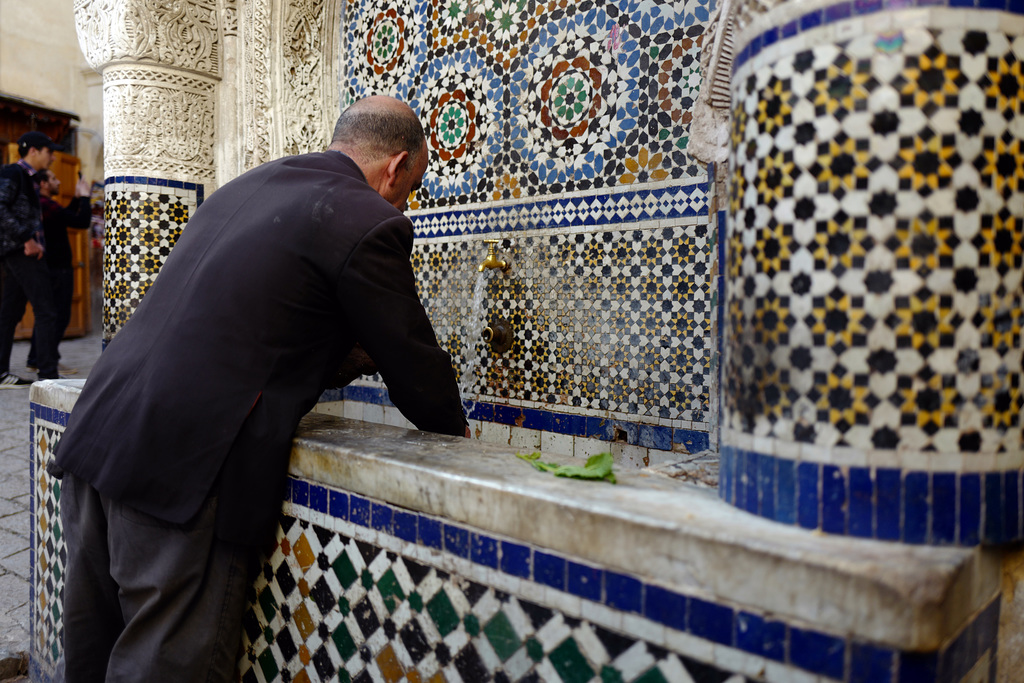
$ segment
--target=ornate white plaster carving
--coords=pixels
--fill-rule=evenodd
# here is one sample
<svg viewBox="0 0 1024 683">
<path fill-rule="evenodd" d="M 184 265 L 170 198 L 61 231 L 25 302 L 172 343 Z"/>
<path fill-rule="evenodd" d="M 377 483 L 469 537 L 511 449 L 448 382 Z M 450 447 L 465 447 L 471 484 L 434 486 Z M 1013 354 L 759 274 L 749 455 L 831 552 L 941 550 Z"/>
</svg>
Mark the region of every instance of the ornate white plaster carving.
<svg viewBox="0 0 1024 683">
<path fill-rule="evenodd" d="M 114 61 L 149 61 L 219 76 L 220 72 L 216 0 L 75 0 L 74 6 L 79 39 L 87 61 L 95 70 Z"/>
<path fill-rule="evenodd" d="M 733 15 L 733 22 L 737 31 L 741 31 L 762 16 L 777 7 L 783 4 L 783 0 L 736 0 L 728 12 Z M 804 2 L 790 2 L 796 7 L 798 12 L 806 11 L 814 5 L 820 5 L 820 2 Z"/>
<path fill-rule="evenodd" d="M 78 0 L 74 2 L 82 48 L 94 69 L 115 71 L 105 76 L 106 125 L 114 145 L 108 148 L 106 176 L 116 172 L 139 173 L 171 168 L 173 176 L 198 172 L 207 177 L 216 163 L 233 159 L 224 179 L 279 156 L 324 149 L 339 111 L 338 63 L 341 0 Z M 212 78 L 172 94 L 168 71 L 161 66 L 186 71 L 184 77 L 207 74 Z M 224 58 L 236 66 L 225 75 L 230 82 L 212 93 L 209 84 L 220 76 Z M 238 114 L 213 118 L 213 102 L 222 95 L 219 108 L 232 107 Z M 233 122 L 230 141 L 214 138 L 224 121 Z M 181 122 L 157 119 L 171 111 L 188 113 Z M 229 57 L 218 37 L 231 38 L 236 51 Z M 206 152 L 220 144 L 219 156 Z M 179 144 L 186 139 L 193 143 L 187 149 Z M 143 71 L 127 71 L 130 64 Z M 156 112 L 139 116 L 141 110 Z M 175 162 L 182 166 L 174 173 Z"/>
<path fill-rule="evenodd" d="M 242 102 L 245 109 L 242 116 L 242 160 L 243 170 L 250 169 L 271 159 L 270 146 L 271 109 L 270 102 L 270 40 L 272 0 L 246 0 L 243 4 L 239 30 L 243 48 L 242 63 L 243 81 L 241 89 L 243 96 Z"/>
<path fill-rule="evenodd" d="M 281 70 L 282 82 L 281 97 L 277 103 L 281 111 L 282 136 L 281 155 L 291 155 L 323 150 L 329 142 L 331 129 L 337 116 L 337 79 L 334 67 L 334 48 L 340 23 L 336 9 L 337 3 L 330 0 L 291 0 L 284 12 L 282 30 L 277 35 L 281 36 Z"/>
<path fill-rule="evenodd" d="M 222 0 L 221 13 L 221 25 L 224 36 L 236 36 L 238 33 L 238 0 Z"/>
<path fill-rule="evenodd" d="M 242 80 L 240 87 L 244 110 L 241 114 L 242 146 L 240 157 L 243 171 L 280 156 L 322 150 L 328 143 L 339 110 L 338 67 L 336 55 L 339 41 L 341 0 L 248 0 L 240 5 L 239 26 Z"/>
<path fill-rule="evenodd" d="M 132 65 L 123 67 L 108 67 L 104 72 L 104 102 L 106 138 L 105 175 L 129 174 L 182 178 L 204 183 L 212 181 L 214 174 L 214 79 L 178 71 Z"/>
<path fill-rule="evenodd" d="M 739 4 L 738 0 L 724 0 L 712 16 L 705 33 L 710 39 L 701 57 L 702 86 L 694 105 L 687 151 L 697 159 L 705 163 L 720 163 L 728 160 L 729 148 L 729 121 L 731 94 L 730 84 L 735 48 L 735 32 L 736 10 Z"/>
</svg>

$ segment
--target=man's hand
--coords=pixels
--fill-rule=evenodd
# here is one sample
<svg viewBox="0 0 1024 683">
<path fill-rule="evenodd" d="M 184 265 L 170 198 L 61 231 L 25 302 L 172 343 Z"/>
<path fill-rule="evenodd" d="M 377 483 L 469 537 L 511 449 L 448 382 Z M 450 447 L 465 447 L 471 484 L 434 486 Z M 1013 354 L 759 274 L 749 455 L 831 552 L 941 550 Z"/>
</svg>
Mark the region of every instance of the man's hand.
<svg viewBox="0 0 1024 683">
<path fill-rule="evenodd" d="M 75 192 L 75 197 L 90 197 L 92 193 L 91 188 L 91 184 L 87 181 L 83 179 L 79 179 L 76 185 Z"/>
<path fill-rule="evenodd" d="M 339 388 L 345 386 L 360 376 L 365 375 L 373 374 L 377 372 L 376 365 L 366 352 L 357 344 L 343 361 L 335 374 L 332 384 Z"/>
<path fill-rule="evenodd" d="M 24 243 L 24 254 L 30 257 L 34 256 L 38 259 L 42 259 L 44 254 L 44 250 L 40 244 L 33 238 Z"/>
</svg>

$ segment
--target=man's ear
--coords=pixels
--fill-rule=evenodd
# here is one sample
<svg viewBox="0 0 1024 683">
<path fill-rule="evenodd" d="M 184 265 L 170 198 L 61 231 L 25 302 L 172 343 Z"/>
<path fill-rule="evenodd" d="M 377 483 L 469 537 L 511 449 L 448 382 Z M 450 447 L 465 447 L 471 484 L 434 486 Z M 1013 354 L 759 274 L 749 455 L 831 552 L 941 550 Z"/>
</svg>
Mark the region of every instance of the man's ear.
<svg viewBox="0 0 1024 683">
<path fill-rule="evenodd" d="M 387 165 L 384 170 L 385 179 L 388 185 L 392 186 L 397 183 L 400 172 L 406 167 L 409 156 L 409 152 L 403 151 L 391 157 Z"/>
</svg>

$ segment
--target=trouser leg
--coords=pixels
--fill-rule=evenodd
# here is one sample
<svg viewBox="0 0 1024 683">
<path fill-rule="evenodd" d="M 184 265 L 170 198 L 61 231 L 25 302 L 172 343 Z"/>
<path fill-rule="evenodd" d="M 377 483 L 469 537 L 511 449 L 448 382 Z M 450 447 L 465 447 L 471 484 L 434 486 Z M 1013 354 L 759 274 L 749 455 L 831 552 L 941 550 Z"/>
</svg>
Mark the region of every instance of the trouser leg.
<svg viewBox="0 0 1024 683">
<path fill-rule="evenodd" d="M 74 273 L 72 269 L 51 269 L 50 274 L 56 318 L 54 336 L 56 348 L 56 356 L 58 363 L 60 359 L 59 344 L 65 333 L 70 321 L 74 287 Z M 36 336 L 35 329 L 33 329 L 27 361 L 28 366 L 38 367 L 36 352 Z"/>
<path fill-rule="evenodd" d="M 2 297 L 0 297 L 0 373 L 8 372 L 14 335 L 18 323 L 24 315 L 27 299 L 20 284 L 8 267 L 9 260 L 14 257 L 9 256 L 0 261 L 3 283 Z"/>
<path fill-rule="evenodd" d="M 236 670 L 248 575 L 248 559 L 252 549 L 221 541 L 213 536 L 217 499 L 210 499 L 193 520 L 183 525 L 167 523 L 123 505 L 112 503 L 110 518 L 111 573 L 120 588 L 121 609 L 127 623 L 111 654 L 106 683 L 179 683 L 232 681 Z"/>
<path fill-rule="evenodd" d="M 32 305 L 34 315 L 38 366 L 40 379 L 57 378 L 56 342 L 55 335 L 56 314 L 53 302 L 53 292 L 48 269 L 44 261 L 18 253 L 6 255 L 4 262 L 8 285 L 15 280 L 21 291 L 21 299 L 26 298 Z M 0 348 L 0 369 L 9 369 L 10 345 L 13 339 L 13 332 L 24 311 L 24 303 L 17 295 L 10 298 L 11 309 L 4 312 L 8 299 L 5 291 L 4 303 L 0 305 L 0 331 L 3 335 Z"/>
<path fill-rule="evenodd" d="M 106 512 L 100 496 L 92 487 L 67 472 L 61 481 L 61 516 L 67 551 L 64 571 L 63 614 L 64 633 L 63 656 L 57 667 L 54 683 L 104 683 L 110 654 L 124 626 L 118 595 L 118 585 L 110 578 Z"/>
<path fill-rule="evenodd" d="M 192 521 L 182 525 L 168 523 L 97 495 L 103 501 L 108 533 L 102 544 L 108 548 L 107 578 L 117 587 L 118 614 L 123 616 L 123 627 L 112 646 L 106 650 L 106 676 L 102 679 L 79 677 L 75 656 L 82 657 L 81 648 L 65 639 L 67 683 L 91 683 L 94 679 L 111 683 L 225 683 L 234 680 L 241 637 L 241 622 L 246 602 L 244 593 L 249 584 L 248 567 L 255 550 L 216 539 L 213 533 L 217 499 L 210 499 Z"/>
<path fill-rule="evenodd" d="M 60 357 L 59 350 L 59 344 L 65 334 L 71 318 L 71 311 L 74 289 L 74 271 L 70 269 L 59 269 L 52 273 L 55 313 L 56 317 L 55 330 L 55 354 L 58 361 Z"/>
</svg>

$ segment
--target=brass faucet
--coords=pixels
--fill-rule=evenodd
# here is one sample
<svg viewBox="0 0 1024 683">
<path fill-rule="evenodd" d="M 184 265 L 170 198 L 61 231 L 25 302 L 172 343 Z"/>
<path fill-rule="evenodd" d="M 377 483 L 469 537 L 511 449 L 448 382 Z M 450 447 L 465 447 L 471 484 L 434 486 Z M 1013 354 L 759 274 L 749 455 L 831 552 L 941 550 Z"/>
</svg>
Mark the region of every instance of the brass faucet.
<svg viewBox="0 0 1024 683">
<path fill-rule="evenodd" d="M 488 252 L 485 259 L 478 268 L 479 272 L 483 272 L 487 269 L 499 269 L 506 274 L 511 269 L 511 263 L 503 259 L 498 259 L 496 251 L 496 247 L 501 240 L 493 239 L 482 240 L 488 247 Z"/>
</svg>

